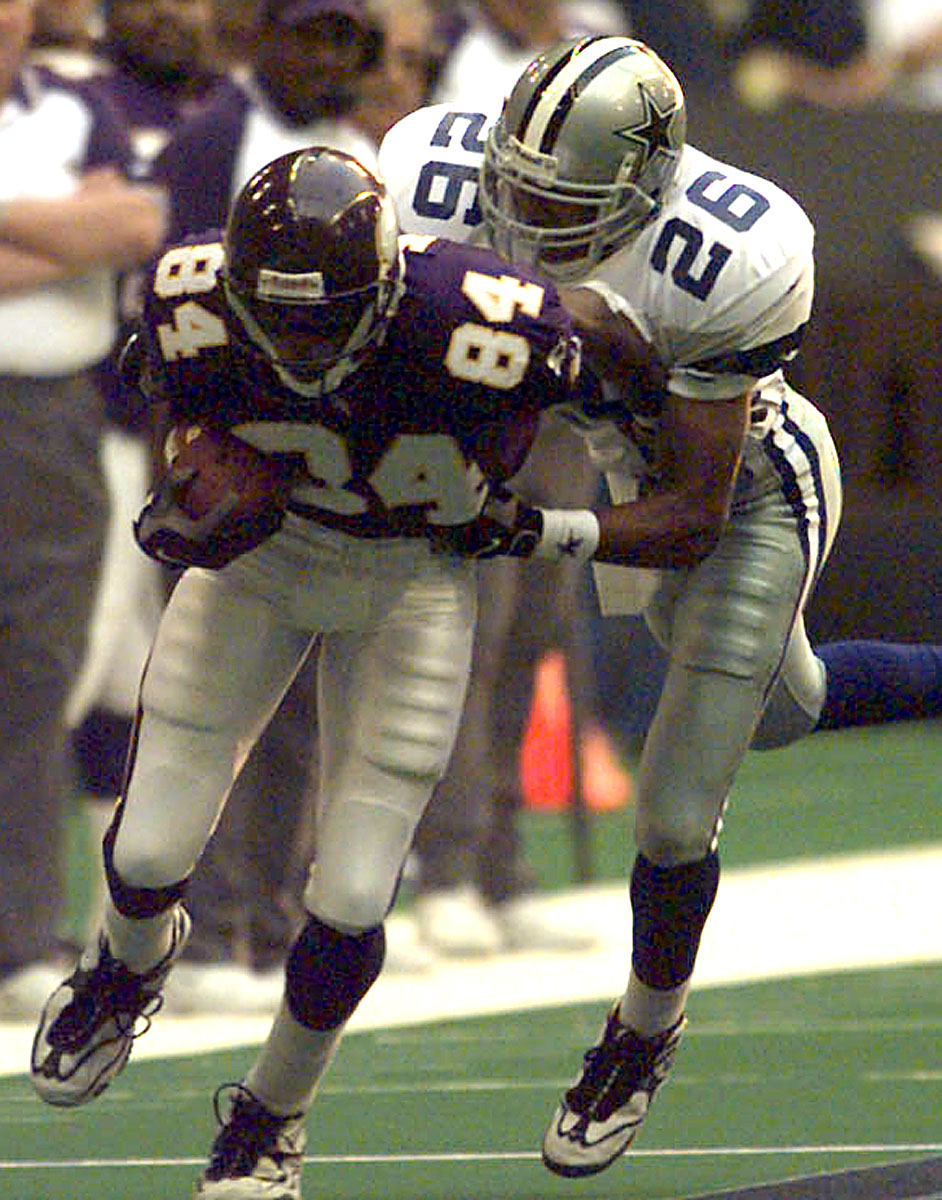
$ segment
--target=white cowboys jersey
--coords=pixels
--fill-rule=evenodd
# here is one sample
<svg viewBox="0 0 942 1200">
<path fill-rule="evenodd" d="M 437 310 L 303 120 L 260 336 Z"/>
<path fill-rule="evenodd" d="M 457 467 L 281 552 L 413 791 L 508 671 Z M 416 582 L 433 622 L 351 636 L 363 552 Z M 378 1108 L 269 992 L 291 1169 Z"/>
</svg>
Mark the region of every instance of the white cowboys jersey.
<svg viewBox="0 0 942 1200">
<path fill-rule="evenodd" d="M 810 313 L 813 290 L 813 227 L 799 205 L 775 184 L 718 161 L 689 145 L 682 152 L 676 180 L 659 216 L 629 246 L 597 267 L 591 281 L 609 285 L 627 305 L 636 324 L 655 347 L 669 371 L 669 389 L 681 395 L 707 398 L 738 396 L 772 373 L 794 352 Z M 445 104 L 420 109 L 399 121 L 385 136 L 379 152 L 380 170 L 392 195 L 404 231 L 439 235 L 459 242 L 485 239 L 477 196 L 477 178 L 487 134 L 497 115 L 455 111 Z"/>
<path fill-rule="evenodd" d="M 687 144 L 662 211 L 628 246 L 599 265 L 587 282 L 625 310 L 656 349 L 668 371 L 668 386 L 673 393 L 706 401 L 752 393 L 752 426 L 739 488 L 767 485 L 770 444 L 753 460 L 753 453 L 769 434 L 777 445 L 775 470 L 787 469 L 788 460 L 801 459 L 795 469 L 806 470 L 809 445 L 801 430 L 821 423 L 814 407 L 787 387 L 780 367 L 795 354 L 811 310 L 814 283 L 813 226 L 799 205 L 776 184 L 713 158 Z M 379 151 L 380 169 L 395 201 L 402 228 L 463 241 L 485 239 L 477 195 L 477 177 L 488 132 L 498 113 L 458 112 L 443 104 L 410 113 L 387 132 Z M 576 418 L 594 460 L 606 474 L 614 501 L 629 500 L 636 490 L 636 476 L 657 471 L 649 455 L 654 439 L 650 420 L 633 419 L 634 445 L 626 440 L 623 424 Z M 822 512 L 821 544 L 808 548 L 817 562 L 834 529 Z M 621 572 L 595 571 L 613 582 Z M 835 507 L 840 505 L 836 480 L 832 489 Z"/>
</svg>

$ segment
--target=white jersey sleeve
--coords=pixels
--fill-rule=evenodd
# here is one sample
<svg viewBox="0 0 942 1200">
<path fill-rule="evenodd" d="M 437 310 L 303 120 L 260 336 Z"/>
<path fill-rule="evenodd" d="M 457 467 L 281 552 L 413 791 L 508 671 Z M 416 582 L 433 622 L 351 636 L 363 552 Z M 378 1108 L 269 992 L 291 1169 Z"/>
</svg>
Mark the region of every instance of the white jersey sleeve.
<svg viewBox="0 0 942 1200">
<path fill-rule="evenodd" d="M 794 356 L 811 311 L 813 292 L 813 226 L 799 205 L 776 184 L 713 159 L 688 145 L 683 152 L 678 174 L 660 214 L 627 248 L 598 267 L 592 279 L 612 289 L 622 300 L 669 370 L 669 389 L 679 395 L 705 399 L 731 397 L 761 388 L 763 381 L 777 377 L 782 363 Z"/>
<path fill-rule="evenodd" d="M 488 130 L 498 114 L 461 110 L 442 104 L 419 109 L 403 118 L 386 133 L 379 149 L 379 171 L 393 199 L 403 232 L 440 236 L 459 242 L 483 242 L 484 236 L 478 200 L 478 174 Z"/>
</svg>

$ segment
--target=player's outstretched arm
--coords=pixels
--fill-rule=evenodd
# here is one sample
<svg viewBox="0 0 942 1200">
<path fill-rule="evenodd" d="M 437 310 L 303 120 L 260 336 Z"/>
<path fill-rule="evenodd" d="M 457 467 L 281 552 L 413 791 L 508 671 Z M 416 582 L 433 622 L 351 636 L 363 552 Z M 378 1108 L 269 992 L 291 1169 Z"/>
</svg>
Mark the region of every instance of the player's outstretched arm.
<svg viewBox="0 0 942 1200">
<path fill-rule="evenodd" d="M 675 569 L 694 565 L 714 549 L 727 519 L 748 425 L 749 396 L 707 401 L 687 398 L 666 390 L 664 369 L 621 299 L 580 287 L 560 292 L 583 341 L 587 365 L 626 399 L 623 418 L 630 425 L 633 412 L 652 418 L 657 443 L 651 447 L 654 470 L 640 500 L 588 510 L 535 508 L 524 503 L 504 487 L 492 488 L 476 521 L 442 531 L 439 548 L 470 557 L 511 556 L 585 560 L 591 558 L 616 564 Z"/>
</svg>

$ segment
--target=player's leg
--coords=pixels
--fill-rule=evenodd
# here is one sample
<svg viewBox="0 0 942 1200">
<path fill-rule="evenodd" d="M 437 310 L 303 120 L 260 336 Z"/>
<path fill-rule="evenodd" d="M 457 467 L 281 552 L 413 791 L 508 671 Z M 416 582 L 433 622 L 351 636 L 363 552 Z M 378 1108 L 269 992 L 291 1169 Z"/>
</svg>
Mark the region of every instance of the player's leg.
<svg viewBox="0 0 942 1200">
<path fill-rule="evenodd" d="M 131 748 L 126 788 L 103 846 L 109 893 L 103 923 L 72 975 L 52 994 L 41 1016 L 32 1054 L 32 1079 L 41 1096 L 52 1104 L 79 1105 L 97 1096 L 123 1067 L 130 1052 L 138 1016 L 157 1010 L 161 987 L 189 932 L 189 919 L 181 903 L 187 879 L 210 834 L 240 760 L 276 704 L 304 652 L 308 638 L 286 625 L 270 605 L 208 572 L 188 572 L 178 584 L 160 626 L 142 683 L 139 720 Z"/>
<path fill-rule="evenodd" d="M 825 668 L 827 685 L 825 701 L 815 731 L 867 724 L 942 717 L 942 645 L 893 643 L 876 640 L 853 640 L 818 645 L 816 651 Z"/>
<path fill-rule="evenodd" d="M 725 800 L 777 672 L 812 569 L 793 524 L 779 519 L 776 501 L 730 523 L 717 549 L 693 571 L 667 573 L 647 617 L 669 653 L 669 665 L 657 710 L 646 740 L 637 777 L 636 840 L 638 851 L 631 878 L 633 944 L 631 970 L 625 992 L 613 1008 L 576 1084 L 565 1093 L 544 1140 L 544 1162 L 559 1174 L 578 1176 L 601 1170 L 628 1147 L 642 1125 L 653 1096 L 667 1074 L 684 1027 L 684 1014 L 700 940 L 718 888 L 717 834 Z"/>
<path fill-rule="evenodd" d="M 316 858 L 305 894 L 308 917 L 287 961 L 285 997 L 267 1040 L 239 1088 L 215 1142 L 197 1194 L 207 1199 L 238 1194 L 265 1196 L 264 1183 L 277 1171 L 286 1179 L 285 1194 L 298 1195 L 305 1117 L 349 1019 L 382 967 L 385 944 L 383 922 L 391 906 L 417 822 L 451 754 L 468 677 L 473 626 L 474 594 L 472 572 L 435 567 L 406 586 L 370 632 L 325 634 L 320 654 L 321 799 Z"/>
<path fill-rule="evenodd" d="M 850 640 L 821 644 L 812 649 L 799 611 L 781 671 L 755 734 L 753 749 L 780 747 L 813 731 L 840 729 L 849 726 L 942 716 L 942 645 L 910 644 L 871 640 Z M 834 449 L 821 414 L 805 413 L 819 455 L 816 472 L 817 503 L 809 505 L 808 549 L 820 546 L 809 583 L 819 575 L 836 536 L 841 506 L 839 470 Z M 801 489 L 803 497 L 809 490 L 803 482 Z M 803 405 L 800 396 L 791 399 Z"/>
<path fill-rule="evenodd" d="M 822 644 L 812 649 L 802 623 L 797 624 L 783 671 L 756 732 L 752 748 L 762 750 L 786 745 L 812 732 L 942 716 L 942 646 L 933 644 L 909 644 L 870 640 L 851 640 Z"/>
</svg>

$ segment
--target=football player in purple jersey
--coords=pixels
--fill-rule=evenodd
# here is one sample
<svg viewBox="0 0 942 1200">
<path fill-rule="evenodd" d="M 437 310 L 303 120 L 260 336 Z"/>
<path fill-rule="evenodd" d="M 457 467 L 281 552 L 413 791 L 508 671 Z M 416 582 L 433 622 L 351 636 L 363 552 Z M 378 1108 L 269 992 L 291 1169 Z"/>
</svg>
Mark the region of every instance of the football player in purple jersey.
<svg viewBox="0 0 942 1200">
<path fill-rule="evenodd" d="M 595 514 L 522 510 L 503 486 L 527 451 L 541 409 L 553 404 L 592 405 L 600 395 L 561 297 L 553 285 L 508 266 L 491 252 L 424 237 L 400 238 L 395 210 L 381 183 L 353 157 L 317 146 L 277 158 L 254 176 L 236 198 L 224 235 L 171 245 L 149 275 L 143 320 L 124 368 L 150 400 L 170 410 L 172 468 L 137 519 L 137 539 L 152 555 L 185 568 L 162 619 L 144 676 L 124 791 L 103 847 L 109 893 L 102 927 L 43 1009 L 32 1052 L 32 1080 L 51 1105 L 78 1106 L 98 1096 L 127 1063 L 138 1019 L 158 1010 L 163 984 L 189 936 L 185 886 L 219 816 L 234 776 L 307 654 L 318 655 L 322 776 L 318 851 L 304 897 L 308 916 L 287 961 L 284 998 L 267 1041 L 244 1079 L 234 1088 L 197 1195 L 215 1197 L 299 1196 L 305 1116 L 349 1018 L 383 966 L 384 928 L 416 823 L 450 755 L 467 682 L 475 613 L 475 556 L 494 552 L 587 557 L 600 539 Z M 610 349 L 624 389 L 658 386 L 658 362 L 628 322 Z"/>
</svg>

